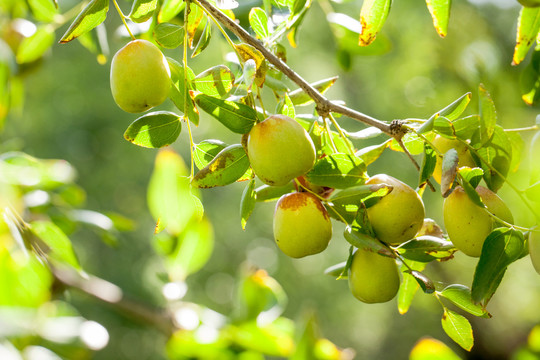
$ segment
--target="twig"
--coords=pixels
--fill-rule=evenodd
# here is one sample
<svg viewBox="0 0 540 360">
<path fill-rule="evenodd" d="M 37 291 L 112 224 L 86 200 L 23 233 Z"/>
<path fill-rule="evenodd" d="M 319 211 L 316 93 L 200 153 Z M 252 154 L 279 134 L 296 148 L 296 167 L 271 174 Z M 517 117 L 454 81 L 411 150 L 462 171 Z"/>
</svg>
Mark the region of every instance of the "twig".
<svg viewBox="0 0 540 360">
<path fill-rule="evenodd" d="M 264 46 L 261 42 L 252 37 L 249 33 L 206 0 L 192 0 L 202 7 L 224 26 L 238 37 L 242 41 L 252 46 L 262 53 L 263 56 L 286 76 L 295 83 L 315 102 L 317 111 L 321 117 L 325 117 L 332 112 L 341 114 L 370 126 L 375 127 L 391 137 L 396 137 L 396 134 L 391 131 L 390 125 L 360 112 L 332 102 L 325 97 L 293 70 Z"/>
</svg>

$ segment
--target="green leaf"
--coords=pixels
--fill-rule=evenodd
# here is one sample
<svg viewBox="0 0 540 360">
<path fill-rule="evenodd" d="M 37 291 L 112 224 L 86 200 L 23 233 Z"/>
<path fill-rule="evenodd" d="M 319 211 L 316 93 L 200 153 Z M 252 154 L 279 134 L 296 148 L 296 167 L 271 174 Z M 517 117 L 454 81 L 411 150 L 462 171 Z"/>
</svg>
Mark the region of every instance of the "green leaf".
<svg viewBox="0 0 540 360">
<path fill-rule="evenodd" d="M 391 190 L 392 188 L 385 184 L 373 184 L 369 185 L 362 185 L 356 186 L 332 193 L 329 199 L 331 208 L 330 215 L 338 220 L 342 218 L 335 216 L 334 212 L 337 212 L 340 216 L 344 218 L 347 223 L 352 223 L 355 219 L 360 208 L 363 207 L 362 202 L 363 200 L 373 196 L 380 197 L 387 195 Z"/>
<path fill-rule="evenodd" d="M 258 7 L 251 8 L 249 15 L 249 22 L 252 28 L 255 33 L 260 39 L 264 39 L 268 38 L 270 34 L 268 27 L 268 18 L 266 12 L 262 9 Z"/>
<path fill-rule="evenodd" d="M 175 49 L 183 43 L 184 35 L 184 28 L 178 25 L 169 23 L 160 23 L 154 28 L 153 35 L 154 38 L 159 45 L 165 48 Z"/>
<path fill-rule="evenodd" d="M 364 140 L 379 136 L 379 135 L 383 134 L 382 130 L 379 129 L 375 127 L 368 127 L 364 129 L 353 133 L 344 131 L 349 138 L 357 140 Z"/>
<path fill-rule="evenodd" d="M 255 78 L 255 82 L 259 87 L 263 85 L 266 77 L 266 73 L 268 69 L 265 58 L 259 50 L 250 45 L 242 43 L 234 46 L 237 53 L 243 61 L 244 63 L 251 59 L 251 60 L 255 61 L 256 69 Z"/>
<path fill-rule="evenodd" d="M 470 139 L 480 126 L 480 115 L 471 115 L 456 120 L 451 123 L 453 127 L 455 136 L 459 139 L 464 140 Z"/>
<path fill-rule="evenodd" d="M 317 161 L 312 169 L 306 176 L 309 182 L 315 185 L 324 186 L 335 188 L 346 188 L 358 185 L 363 184 L 367 178 L 366 171 L 366 164 L 359 158 L 344 154 L 332 154 L 334 155 L 327 156 Z"/>
<path fill-rule="evenodd" d="M 411 305 L 413 299 L 419 287 L 419 284 L 415 278 L 411 274 L 407 272 L 408 270 L 407 266 L 402 266 L 401 271 L 403 276 L 403 280 L 400 286 L 398 293 L 398 310 L 401 315 L 407 313 Z M 423 271 L 426 265 L 426 263 L 405 260 L 411 269 L 418 271 Z"/>
<path fill-rule="evenodd" d="M 188 37 L 188 44 L 191 49 L 195 48 L 194 47 L 194 41 L 197 30 L 200 24 L 204 21 L 206 22 L 205 14 L 203 9 L 195 3 L 191 2 L 190 1 L 190 5 L 188 18 L 188 22 L 185 30 L 187 31 Z"/>
<path fill-rule="evenodd" d="M 43 241 L 44 245 L 39 244 L 39 250 L 37 251 L 47 254 L 47 258 L 51 259 L 54 262 L 61 265 L 66 265 L 80 271 L 81 267 L 73 249 L 71 242 L 61 229 L 53 223 L 49 221 L 35 221 L 30 223 L 31 230 L 39 239 Z"/>
<path fill-rule="evenodd" d="M 486 208 L 481 198 L 474 187 L 467 181 L 462 179 L 461 184 L 465 192 L 471 201 L 476 205 L 482 208 Z"/>
<path fill-rule="evenodd" d="M 181 157 L 172 150 L 161 150 L 156 157 L 155 166 L 148 187 L 148 204 L 150 211 L 156 222 L 159 222 L 161 228 L 165 228 L 174 236 L 180 235 L 194 218 L 198 219 L 202 217 L 202 211 L 197 189 L 193 189 L 190 185 L 189 180 L 189 171 Z"/>
<path fill-rule="evenodd" d="M 483 145 L 492 137 L 495 127 L 497 120 L 497 116 L 495 106 L 493 101 L 490 95 L 482 84 L 480 84 L 479 89 L 479 103 L 480 125 L 480 140 Z"/>
<path fill-rule="evenodd" d="M 219 65 L 204 71 L 195 77 L 192 82 L 194 89 L 209 96 L 218 98 L 223 97 L 229 93 L 233 86 L 235 79 L 231 71 L 225 65 Z"/>
<path fill-rule="evenodd" d="M 238 291 L 238 302 L 237 306 L 241 309 L 239 312 L 238 320 L 243 320 L 244 323 L 248 321 L 257 319 L 260 315 L 267 316 L 266 323 L 276 319 L 284 311 L 287 300 L 286 294 L 280 284 L 274 278 L 270 277 L 266 271 L 262 270 L 248 270 L 241 282 Z"/>
<path fill-rule="evenodd" d="M 158 111 L 143 115 L 130 124 L 124 134 L 124 138 L 128 141 L 139 146 L 149 148 L 160 148 L 172 144 L 178 137 L 181 131 L 181 125 L 180 116 L 171 112 L 163 111 Z"/>
<path fill-rule="evenodd" d="M 450 11 L 452 0 L 426 0 L 427 6 L 433 19 L 433 24 L 438 33 L 441 37 L 445 37 L 447 35 L 449 18 L 450 16 Z"/>
<path fill-rule="evenodd" d="M 534 8 L 522 7 L 518 21 L 518 26 L 516 38 L 516 45 L 514 51 L 512 65 L 518 65 L 525 58 L 532 43 L 536 40 L 540 27 L 540 8 Z"/>
<path fill-rule="evenodd" d="M 412 132 L 408 132 L 403 136 L 402 140 L 403 144 L 412 155 L 418 155 L 424 153 L 424 140 L 422 139 L 416 134 Z M 394 151 L 404 152 L 403 150 L 397 141 L 393 139 L 390 144 L 390 148 Z"/>
<path fill-rule="evenodd" d="M 164 0 L 162 6 L 161 4 L 160 10 L 158 16 L 158 23 L 165 23 L 170 21 L 184 9 L 185 5 L 184 0 Z"/>
<path fill-rule="evenodd" d="M 449 241 L 444 240 L 437 237 L 425 235 L 406 242 L 400 245 L 397 249 L 404 258 L 419 262 L 429 262 L 438 259 L 449 259 L 456 250 L 452 243 Z"/>
<path fill-rule="evenodd" d="M 483 175 L 483 170 L 480 168 L 473 168 L 463 167 L 459 169 L 459 173 L 462 178 L 470 184 L 473 189 L 476 189 L 482 179 Z"/>
<path fill-rule="evenodd" d="M 306 105 L 311 104 L 314 100 L 306 93 L 300 88 L 292 91 L 288 94 L 292 102 L 295 106 Z M 320 93 L 323 94 L 337 81 L 338 77 L 329 78 L 318 81 L 311 84 L 310 85 L 314 88 Z"/>
<path fill-rule="evenodd" d="M 348 277 L 347 271 L 345 271 L 347 263 L 346 261 L 333 265 L 329 267 L 324 270 L 324 274 L 325 274 L 341 279 L 347 279 Z"/>
<path fill-rule="evenodd" d="M 241 219 L 241 223 L 242 229 L 244 229 L 250 216 L 254 209 L 256 203 L 255 180 L 256 179 L 252 179 L 248 184 L 244 190 L 242 194 L 240 207 Z"/>
<path fill-rule="evenodd" d="M 48 23 L 53 22 L 54 18 L 58 14 L 57 7 L 52 0 L 28 0 L 28 4 L 30 7 L 35 18 L 39 21 Z"/>
<path fill-rule="evenodd" d="M 244 104 L 226 100 L 222 100 L 200 93 L 198 93 L 194 95 L 194 100 L 199 107 L 219 121 L 230 130 L 236 133 L 245 134 L 249 132 L 254 125 L 258 115 L 254 109 Z"/>
<path fill-rule="evenodd" d="M 352 245 L 357 248 L 366 250 L 374 252 L 385 256 L 394 257 L 393 252 L 385 245 L 375 238 L 371 237 L 360 231 L 355 227 L 347 226 L 344 232 L 344 236 L 347 241 Z"/>
<path fill-rule="evenodd" d="M 204 140 L 194 146 L 194 160 L 196 165 L 198 169 L 202 169 L 210 163 L 220 151 L 228 146 L 220 140 L 209 139 L 211 140 Z"/>
<path fill-rule="evenodd" d="M 216 157 L 205 167 L 195 174 L 191 182 L 194 187 L 205 188 L 228 185 L 236 181 L 243 176 L 249 167 L 249 160 L 245 151 L 241 144 L 235 144 L 229 146 L 216 155 Z"/>
<path fill-rule="evenodd" d="M 47 50 L 54 44 L 55 36 L 54 30 L 52 26 L 46 25 L 38 27 L 37 31 L 31 36 L 23 39 L 17 51 L 16 59 L 18 64 L 29 63 L 41 58 Z"/>
<path fill-rule="evenodd" d="M 170 68 L 172 84 L 169 96 L 179 111 L 184 112 L 184 118 L 186 118 L 197 126 L 199 123 L 199 114 L 193 100 L 189 94 L 189 90 L 191 90 L 191 82 L 195 77 L 193 71 L 188 67 L 186 72 L 184 75 L 184 67 L 174 59 L 167 57 L 167 60 Z M 185 87 L 185 81 L 187 82 Z M 188 91 L 185 91 L 186 87 Z"/>
<path fill-rule="evenodd" d="M 273 201 L 279 199 L 283 195 L 290 193 L 296 190 L 294 182 L 290 182 L 283 186 L 277 186 L 263 185 L 259 187 L 255 190 L 256 196 L 257 201 L 265 202 L 269 201 Z"/>
<path fill-rule="evenodd" d="M 419 285 L 421 289 L 422 289 L 424 293 L 429 294 L 433 293 L 435 291 L 435 287 L 431 279 L 430 279 L 422 273 L 420 271 L 412 270 L 405 270 L 405 272 L 411 275 Z"/>
<path fill-rule="evenodd" d="M 291 100 L 289 96 L 285 93 L 284 96 L 280 101 L 277 106 L 276 112 L 289 117 L 293 119 L 296 117 L 296 113 L 294 105 Z"/>
<path fill-rule="evenodd" d="M 505 228 L 497 228 L 491 232 L 485 240 L 482 248 L 482 252 L 475 271 L 472 287 L 472 298 L 474 302 L 483 302 L 484 308 L 489 301 L 499 285 L 507 266 L 518 259 L 522 252 L 524 244 L 524 238 L 522 233 L 516 230 Z"/>
<path fill-rule="evenodd" d="M 196 45 L 192 48 L 194 49 L 192 55 L 191 53 L 191 58 L 193 58 L 200 54 L 205 48 L 209 45 L 211 37 L 211 31 L 212 27 L 210 22 L 206 22 L 205 26 L 202 31 L 202 32 L 196 34 Z"/>
<path fill-rule="evenodd" d="M 360 22 L 362 26 L 362 30 L 359 37 L 359 46 L 368 46 L 374 41 L 378 33 L 381 29 L 389 13 L 392 1 L 390 0 L 364 0 L 360 14 Z"/>
<path fill-rule="evenodd" d="M 173 252 L 167 255 L 166 265 L 171 280 L 176 281 L 184 281 L 188 275 L 196 272 L 202 268 L 210 258 L 214 244 L 214 233 L 211 224 L 205 217 L 201 219 L 191 221 L 184 231 L 180 233 L 175 241 L 177 245 Z"/>
<path fill-rule="evenodd" d="M 449 195 L 456 175 L 456 171 L 458 164 L 458 155 L 455 149 L 451 148 L 444 154 L 443 159 L 442 165 L 441 188 L 441 194 L 445 197 Z"/>
<path fill-rule="evenodd" d="M 389 139 L 383 143 L 378 145 L 374 145 L 363 148 L 356 152 L 355 155 L 364 161 L 367 167 L 368 166 L 377 160 L 381 156 L 385 149 L 389 147 L 392 143 L 392 139 Z"/>
<path fill-rule="evenodd" d="M 435 122 L 438 117 L 443 117 L 450 121 L 456 120 L 463 112 L 466 108 L 471 100 L 472 95 L 470 92 L 463 95 L 459 98 L 444 108 L 440 110 L 431 116 L 429 120 L 424 123 L 417 131 L 418 134 L 422 134 L 430 131 L 433 129 Z"/>
<path fill-rule="evenodd" d="M 437 156 L 434 150 L 426 143 L 424 145 L 424 154 L 420 174 L 419 182 L 419 186 L 425 184 L 432 175 L 435 169 L 437 161 Z"/>
<path fill-rule="evenodd" d="M 472 328 L 468 320 L 464 317 L 452 311 L 445 308 L 444 313 L 442 317 L 442 326 L 447 335 L 459 345 L 466 350 L 469 351 L 472 349 L 474 342 Z"/>
<path fill-rule="evenodd" d="M 482 317 L 490 317 L 489 313 L 479 305 L 474 303 L 471 296 L 471 290 L 467 287 L 463 285 L 459 284 L 453 284 L 448 286 L 438 293 L 441 296 L 452 302 L 455 305 L 465 311 L 475 316 Z"/>
<path fill-rule="evenodd" d="M 92 0 L 78 15 L 61 39 L 59 43 L 66 43 L 93 29 L 105 20 L 109 7 L 109 0 Z"/>
<path fill-rule="evenodd" d="M 134 0 L 132 8 L 129 17 L 133 22 L 137 23 L 141 23 L 146 21 L 151 18 L 157 6 L 158 0 Z"/>
</svg>

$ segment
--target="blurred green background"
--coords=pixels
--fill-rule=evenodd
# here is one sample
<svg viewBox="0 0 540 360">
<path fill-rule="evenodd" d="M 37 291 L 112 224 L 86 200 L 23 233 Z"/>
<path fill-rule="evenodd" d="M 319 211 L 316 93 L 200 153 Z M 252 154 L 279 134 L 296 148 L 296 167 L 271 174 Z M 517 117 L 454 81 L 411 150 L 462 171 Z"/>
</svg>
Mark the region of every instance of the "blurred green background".
<svg viewBox="0 0 540 360">
<path fill-rule="evenodd" d="M 272 230 L 273 203 L 258 203 L 245 231 L 241 230 L 239 210 L 240 196 L 247 183 L 237 183 L 230 186 L 202 191 L 202 199 L 215 233 L 215 246 L 210 261 L 198 272 L 187 278 L 188 291 L 184 299 L 201 304 L 226 315 L 233 311 L 238 274 L 249 265 L 264 269 L 282 285 L 289 298 L 285 316 L 298 321 L 309 310 L 317 314 L 323 334 L 339 347 L 355 349 L 357 359 L 405 359 L 416 341 L 427 335 L 443 341 L 465 359 L 507 359 L 514 350 L 524 344 L 531 328 L 540 322 L 540 280 L 527 257 L 511 265 L 502 284 L 488 308 L 493 319 L 471 319 L 475 336 L 475 348 L 467 355 L 443 333 L 440 322 L 441 310 L 434 297 L 418 293 L 408 314 L 399 316 L 395 300 L 385 304 L 369 305 L 358 302 L 349 292 L 347 283 L 323 274 L 324 268 L 347 259 L 348 245 L 342 236 L 343 225 L 334 222 L 334 236 L 327 251 L 316 256 L 295 260 L 279 252 L 273 241 Z M 373 55 L 366 50 L 340 46 L 339 29 L 330 27 L 324 16 L 329 4 L 337 11 L 357 18 L 361 3 L 347 0 L 340 4 L 322 0 L 314 2 L 298 35 L 298 46 L 295 50 L 286 43 L 288 64 L 307 80 L 315 81 L 336 75 L 340 78 L 328 94 L 329 98 L 344 100 L 348 106 L 382 120 L 428 117 L 466 92 L 474 92 L 471 108 L 475 109 L 478 84 L 483 83 L 491 94 L 498 109 L 498 123 L 507 128 L 531 126 L 538 111 L 522 103 L 519 80 L 525 65 L 511 66 L 519 4 L 513 1 L 457 1 L 453 4 L 448 36 L 442 40 L 436 33 L 425 4 L 419 1 L 396 1 L 376 45 L 378 49 Z M 116 247 L 106 246 L 95 233 L 82 230 L 70 236 L 83 267 L 88 272 L 117 284 L 136 299 L 158 305 L 163 304 L 159 274 L 163 268 L 153 246 L 154 223 L 146 205 L 146 191 L 157 151 L 136 147 L 123 139 L 123 132 L 136 117 L 119 109 L 113 101 L 109 87 L 109 61 L 103 65 L 76 41 L 65 45 L 56 44 L 40 63 L 23 78 L 26 92 L 23 109 L 11 112 L 0 135 L 1 151 L 21 150 L 39 158 L 66 159 L 78 170 L 78 182 L 87 192 L 87 208 L 102 212 L 114 211 L 132 219 L 137 229 L 122 234 Z M 163 347 L 166 339 L 156 331 L 118 314 L 95 300 L 75 292 L 67 292 L 67 296 L 83 316 L 104 325 L 110 333 L 109 345 L 94 355 L 94 359 L 164 359 Z M 457 282 L 470 286 L 476 261 L 458 253 L 453 261 L 428 265 L 427 273 L 445 285 Z M 386 150 L 385 154 L 367 169 L 370 174 L 385 172 L 415 187 L 419 175 L 404 155 Z M 188 62 L 196 74 L 219 63 L 230 50 L 221 37 L 214 36 L 208 49 Z M 228 143 L 238 143 L 241 139 L 202 112 L 201 123 L 194 131 L 195 144 L 205 139 L 220 139 Z M 532 226 L 534 220 L 506 185 L 499 193 L 510 206 L 519 225 Z M 111 55 L 127 42 L 115 32 L 120 20 L 111 9 L 106 24 Z M 426 191 L 424 198 L 427 216 L 442 224 L 442 198 Z M 521 168 L 510 177 L 517 185 L 526 185 L 529 157 L 524 151 Z M 186 127 L 173 147 L 187 162 L 190 156 Z M 235 13 L 245 27 L 248 11 L 257 1 L 242 1 Z M 364 125 L 341 117 L 339 123 L 349 131 L 361 130 Z M 354 143 L 358 148 L 382 142 L 382 137 Z M 171 57 L 180 59 L 181 53 L 179 49 L 164 52 Z M 169 100 L 156 110 L 174 110 Z M 522 133 L 526 144 L 534 134 Z M 59 2 L 62 9 L 70 8 L 69 2 Z M 296 111 L 313 113 L 311 106 Z M 65 26 L 56 31 L 58 41 Z"/>
</svg>

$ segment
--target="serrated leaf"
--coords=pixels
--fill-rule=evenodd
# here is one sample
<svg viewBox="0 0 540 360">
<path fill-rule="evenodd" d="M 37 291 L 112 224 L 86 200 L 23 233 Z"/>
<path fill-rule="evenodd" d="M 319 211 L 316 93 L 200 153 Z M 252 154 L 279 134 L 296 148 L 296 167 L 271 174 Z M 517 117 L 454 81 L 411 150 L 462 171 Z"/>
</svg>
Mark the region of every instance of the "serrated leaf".
<svg viewBox="0 0 540 360">
<path fill-rule="evenodd" d="M 158 23 L 164 23 L 169 21 L 173 19 L 177 15 L 185 8 L 185 4 L 184 0 L 164 0 L 162 6 L 161 4 L 160 10 L 158 16 Z"/>
<path fill-rule="evenodd" d="M 195 77 L 192 82 L 194 89 L 209 96 L 220 98 L 228 94 L 231 89 L 232 89 L 235 79 L 230 69 L 223 65 L 218 65 L 202 72 Z"/>
<path fill-rule="evenodd" d="M 435 291 L 435 287 L 431 279 L 430 279 L 422 273 L 420 271 L 412 270 L 405 270 L 405 272 L 411 275 L 416 281 L 417 282 L 424 293 L 429 294 L 433 293 Z"/>
<path fill-rule="evenodd" d="M 403 279 L 398 292 L 398 309 L 399 313 L 403 315 L 408 312 L 415 294 L 420 286 L 414 277 L 406 271 L 408 270 L 408 267 L 402 265 L 401 270 L 403 277 Z M 405 260 L 410 268 L 417 271 L 422 271 L 425 269 L 426 263 Z"/>
<path fill-rule="evenodd" d="M 408 259 L 419 262 L 429 262 L 438 259 L 445 259 L 451 257 L 456 250 L 453 244 L 449 241 L 444 240 L 433 236 L 423 235 L 402 244 L 395 250 L 398 250 L 402 256 Z"/>
<path fill-rule="evenodd" d="M 169 23 L 160 23 L 154 28 L 153 35 L 154 38 L 159 45 L 165 48 L 175 49 L 183 43 L 184 35 L 184 28 L 178 25 Z"/>
<path fill-rule="evenodd" d="M 441 194 L 445 197 L 449 195 L 455 178 L 458 164 L 458 155 L 456 150 L 452 148 L 445 153 L 443 157 L 442 167 L 441 186 Z"/>
<path fill-rule="evenodd" d="M 392 1 L 390 0 L 364 0 L 360 14 L 360 22 L 362 26 L 362 30 L 359 36 L 359 46 L 368 46 L 374 41 L 378 33 L 381 29 L 389 13 Z"/>
<path fill-rule="evenodd" d="M 187 119 L 196 125 L 199 125 L 199 113 L 189 92 L 191 89 L 191 82 L 195 77 L 193 72 L 188 66 L 186 74 L 184 71 L 184 67 L 174 59 L 167 57 L 167 60 L 170 68 L 172 84 L 169 96 L 179 111 L 184 112 L 184 118 L 189 118 Z M 184 84 L 186 80 L 187 84 Z"/>
<path fill-rule="evenodd" d="M 357 248 L 366 250 L 383 255 L 391 257 L 395 257 L 392 251 L 378 240 L 360 231 L 356 228 L 349 226 L 347 226 L 344 232 L 344 236 L 347 241 L 352 245 Z"/>
<path fill-rule="evenodd" d="M 78 15 L 61 39 L 59 43 L 66 43 L 93 29 L 105 20 L 109 7 L 109 0 L 92 0 Z"/>
<path fill-rule="evenodd" d="M 266 39 L 270 35 L 268 27 L 268 18 L 266 12 L 262 9 L 258 7 L 251 8 L 249 15 L 249 22 L 253 30 L 257 36 L 261 39 Z"/>
<path fill-rule="evenodd" d="M 226 100 L 222 100 L 200 93 L 197 94 L 194 94 L 194 100 L 199 107 L 219 121 L 230 130 L 236 133 L 245 134 L 249 132 L 254 125 L 258 115 L 254 109 L 241 103 Z"/>
<path fill-rule="evenodd" d="M 198 169 L 202 169 L 210 163 L 220 151 L 227 147 L 225 143 L 219 140 L 210 139 L 202 141 L 194 146 L 194 162 Z"/>
<path fill-rule="evenodd" d="M 293 104 L 297 106 L 303 105 L 307 105 L 313 102 L 313 99 L 306 93 L 300 88 L 292 91 L 288 94 Z M 314 88 L 320 93 L 323 94 L 337 81 L 338 77 L 337 76 L 318 81 L 311 84 L 310 85 Z"/>
<path fill-rule="evenodd" d="M 195 174 L 191 182 L 192 186 L 200 188 L 209 188 L 217 186 L 224 186 L 235 182 L 245 174 L 249 167 L 249 160 L 245 151 L 241 144 L 234 144 L 227 147 L 217 154 L 215 158 L 206 166 Z"/>
<path fill-rule="evenodd" d="M 492 137 L 495 127 L 497 120 L 497 116 L 495 106 L 493 101 L 490 95 L 482 84 L 479 87 L 479 104 L 480 126 L 480 140 L 484 145 Z"/>
<path fill-rule="evenodd" d="M 38 27 L 37 31 L 31 36 L 23 39 L 17 51 L 16 59 L 18 64 L 29 63 L 38 59 L 43 56 L 48 49 L 54 44 L 55 36 L 54 29 L 48 25 Z"/>
<path fill-rule="evenodd" d="M 464 317 L 452 311 L 445 308 L 444 313 L 442 317 L 442 326 L 447 335 L 459 345 L 466 350 L 469 351 L 472 349 L 474 342 L 472 328 L 468 320 Z"/>
<path fill-rule="evenodd" d="M 426 3 L 431 15 L 433 20 L 433 24 L 438 33 L 441 37 L 445 37 L 447 35 L 449 18 L 450 16 L 451 0 L 426 0 Z"/>
<path fill-rule="evenodd" d="M 242 194 L 240 206 L 241 219 L 241 223 L 242 229 L 245 229 L 247 222 L 253 211 L 256 203 L 255 183 L 255 179 L 252 179 L 248 184 L 244 190 Z"/>
<path fill-rule="evenodd" d="M 139 146 L 149 148 L 160 148 L 172 144 L 178 137 L 181 131 L 181 125 L 180 116 L 171 112 L 163 111 L 159 111 L 143 115 L 130 124 L 124 134 L 124 138 L 128 141 Z"/>
<path fill-rule="evenodd" d="M 471 290 L 466 286 L 459 284 L 452 284 L 443 289 L 439 294 L 441 296 L 452 302 L 455 305 L 465 311 L 475 316 L 482 317 L 490 317 L 489 313 L 479 305 L 474 303 L 471 296 Z"/>
<path fill-rule="evenodd" d="M 58 226 L 49 221 L 35 221 L 30 223 L 31 230 L 39 239 L 43 241 L 44 245 L 40 244 L 38 251 L 46 254 L 49 259 L 58 264 L 71 267 L 77 270 L 81 270 L 81 267 L 74 251 L 70 240 Z"/>
<path fill-rule="evenodd" d="M 534 8 L 522 7 L 519 15 L 517 32 L 516 37 L 516 45 L 514 51 L 512 65 L 518 65 L 526 56 L 530 47 L 537 37 L 540 27 L 540 8 Z"/>
<path fill-rule="evenodd" d="M 389 139 L 381 144 L 369 146 L 361 149 L 355 153 L 355 157 L 356 156 L 363 160 L 367 167 L 368 166 L 377 160 L 381 156 L 385 149 L 389 147 L 392 143 L 392 139 Z"/>
<path fill-rule="evenodd" d="M 334 154 L 325 157 L 317 161 L 312 169 L 306 176 L 309 182 L 315 185 L 324 186 L 335 188 L 345 188 L 363 184 L 367 178 L 366 171 L 366 165 L 361 159 L 347 154 Z"/>
<path fill-rule="evenodd" d="M 156 0 L 134 0 L 132 8 L 129 17 L 133 22 L 137 23 L 141 23 L 146 21 L 151 18 L 153 14 L 157 7 L 158 1 Z"/>
<path fill-rule="evenodd" d="M 499 285 L 507 266 L 519 258 L 522 252 L 524 244 L 524 238 L 522 233 L 516 230 L 505 228 L 497 228 L 491 232 L 485 240 L 482 248 L 482 252 L 475 271 L 472 287 L 472 298 L 474 302 L 482 302 L 485 307 L 489 301 Z"/>
<path fill-rule="evenodd" d="M 200 201 L 197 197 L 199 192 L 190 186 L 189 177 L 189 172 L 183 160 L 178 154 L 171 150 L 161 150 L 156 157 L 155 166 L 148 187 L 148 204 L 150 211 L 156 222 L 160 222 L 160 228 L 165 229 L 173 236 L 179 236 L 193 219 L 200 219 L 202 216 L 202 210 Z"/>
<path fill-rule="evenodd" d="M 420 174 L 419 182 L 419 186 L 425 184 L 432 175 L 435 169 L 437 161 L 437 156 L 433 148 L 426 143 L 424 145 L 424 154 Z"/>
</svg>

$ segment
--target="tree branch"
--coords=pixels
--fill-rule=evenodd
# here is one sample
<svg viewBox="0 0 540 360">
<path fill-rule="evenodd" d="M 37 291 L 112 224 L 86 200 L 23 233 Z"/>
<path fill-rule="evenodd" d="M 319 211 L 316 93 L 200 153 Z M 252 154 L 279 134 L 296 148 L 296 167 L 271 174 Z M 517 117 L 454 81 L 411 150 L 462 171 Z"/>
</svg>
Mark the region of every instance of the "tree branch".
<svg viewBox="0 0 540 360">
<path fill-rule="evenodd" d="M 360 112 L 332 102 L 325 97 L 280 59 L 267 49 L 266 49 L 262 43 L 254 38 L 245 30 L 239 25 L 206 0 L 191 0 L 201 6 L 219 22 L 238 37 L 241 41 L 252 46 L 262 53 L 265 58 L 312 98 L 316 105 L 316 108 L 319 115 L 325 117 L 328 113 L 332 112 L 341 114 L 363 123 L 377 128 L 386 134 L 392 137 L 396 137 L 396 133 L 391 130 L 390 125 Z"/>
</svg>

